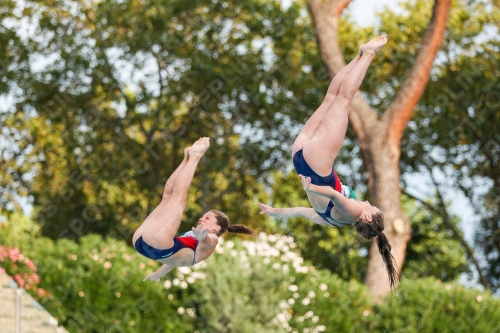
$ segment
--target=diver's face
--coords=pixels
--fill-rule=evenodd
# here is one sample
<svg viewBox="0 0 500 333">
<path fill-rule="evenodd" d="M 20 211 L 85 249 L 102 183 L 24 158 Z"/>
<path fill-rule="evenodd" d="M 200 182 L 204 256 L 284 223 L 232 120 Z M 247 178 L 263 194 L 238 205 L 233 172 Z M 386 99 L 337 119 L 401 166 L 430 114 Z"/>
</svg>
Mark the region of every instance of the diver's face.
<svg viewBox="0 0 500 333">
<path fill-rule="evenodd" d="M 367 201 L 358 201 L 361 206 L 363 210 L 362 217 L 366 219 L 368 221 L 372 221 L 372 215 L 379 213 L 380 213 L 380 210 L 376 207 L 372 205 Z"/>
<path fill-rule="evenodd" d="M 203 223 L 204 228 L 208 228 L 210 231 L 210 233 L 215 233 L 220 230 L 220 226 L 217 223 L 216 215 L 212 212 L 208 211 L 210 212 L 205 213 L 199 220 L 198 226 L 201 223 Z"/>
</svg>

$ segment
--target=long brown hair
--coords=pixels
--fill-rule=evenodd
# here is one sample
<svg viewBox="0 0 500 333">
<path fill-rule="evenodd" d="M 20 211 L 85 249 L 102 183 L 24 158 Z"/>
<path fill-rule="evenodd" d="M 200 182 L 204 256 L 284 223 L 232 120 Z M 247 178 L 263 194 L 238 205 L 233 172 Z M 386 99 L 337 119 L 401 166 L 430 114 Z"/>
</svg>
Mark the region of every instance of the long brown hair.
<svg viewBox="0 0 500 333">
<path fill-rule="evenodd" d="M 364 219 L 359 220 L 354 226 L 357 232 L 367 240 L 371 240 L 376 238 L 379 251 L 382 256 L 384 262 L 388 273 L 391 289 L 394 289 L 396 283 L 400 276 L 397 270 L 398 270 L 395 259 L 391 253 L 391 246 L 383 232 L 384 228 L 384 217 L 382 212 L 372 215 L 372 221 L 370 222 Z"/>
<path fill-rule="evenodd" d="M 230 225 L 229 223 L 229 219 L 226 214 L 220 211 L 214 210 L 210 210 L 210 212 L 214 213 L 217 220 L 217 223 L 221 228 L 217 234 L 217 236 L 220 236 L 227 232 L 233 233 L 248 234 L 252 235 L 254 233 L 253 230 L 242 225 Z"/>
</svg>

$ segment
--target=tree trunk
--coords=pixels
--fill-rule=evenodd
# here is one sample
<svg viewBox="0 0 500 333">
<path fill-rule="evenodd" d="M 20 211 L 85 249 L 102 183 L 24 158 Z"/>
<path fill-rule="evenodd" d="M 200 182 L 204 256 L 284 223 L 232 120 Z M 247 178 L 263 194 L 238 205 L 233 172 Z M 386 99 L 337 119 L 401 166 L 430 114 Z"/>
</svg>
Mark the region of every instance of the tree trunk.
<svg viewBox="0 0 500 333">
<path fill-rule="evenodd" d="M 410 222 L 402 210 L 401 205 L 400 172 L 399 166 L 400 150 L 399 143 L 392 143 L 388 144 L 387 140 L 381 135 L 375 136 L 368 134 L 366 148 L 362 150 L 363 156 L 368 174 L 369 186 L 369 195 L 373 204 L 383 212 L 384 216 L 384 233 L 388 239 L 392 248 L 391 251 L 396 260 L 399 274 L 405 258 L 407 243 L 411 237 L 411 229 Z M 371 243 L 370 256 L 366 279 L 366 283 L 374 299 L 378 299 L 388 293 L 390 289 L 387 270 L 378 249 L 376 242 Z"/>
<path fill-rule="evenodd" d="M 363 158 L 368 173 L 369 191 L 371 202 L 384 212 L 384 232 L 389 241 L 400 272 L 404 261 L 407 244 L 411 236 L 411 226 L 401 207 L 400 173 L 399 166 L 401 137 L 415 107 L 424 91 L 434 59 L 443 41 L 445 28 L 449 13 L 451 0 L 435 0 L 432 18 L 429 23 L 418 54 L 408 76 L 395 96 L 393 101 L 382 117 L 378 117 L 358 92 L 353 99 L 349 118 L 359 140 Z M 321 55 L 331 78 L 346 65 L 337 41 L 339 18 L 343 10 L 352 0 L 308 0 L 308 5 L 313 19 Z M 369 291 L 376 300 L 385 295 L 390 289 L 388 275 L 375 241 L 371 247 L 366 281 Z"/>
</svg>

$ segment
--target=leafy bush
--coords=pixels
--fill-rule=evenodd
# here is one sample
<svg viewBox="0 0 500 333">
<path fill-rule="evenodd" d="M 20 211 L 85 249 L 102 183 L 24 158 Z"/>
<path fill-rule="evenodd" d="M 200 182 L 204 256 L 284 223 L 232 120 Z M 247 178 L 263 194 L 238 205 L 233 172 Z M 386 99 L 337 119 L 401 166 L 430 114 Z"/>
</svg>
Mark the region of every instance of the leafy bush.
<svg viewBox="0 0 500 333">
<path fill-rule="evenodd" d="M 37 247 L 34 257 L 39 263 L 40 275 L 44 277 L 43 285 L 52 292 L 52 299 L 42 303 L 48 311 L 60 319 L 63 324 L 71 331 L 86 332 L 98 332 L 105 328 L 105 332 L 159 332 L 180 330 L 184 329 L 189 330 L 193 328 L 189 320 L 181 320 L 177 310 L 192 291 L 180 288 L 170 293 L 159 283 L 148 283 L 141 281 L 145 276 L 157 268 L 158 264 L 141 256 L 122 241 L 111 239 L 103 239 L 97 235 L 90 235 L 81 238 L 79 243 L 65 239 L 54 242 L 46 238 L 36 239 Z"/>
<path fill-rule="evenodd" d="M 283 236 L 277 237 L 273 235 L 268 243 L 266 234 L 261 234 L 259 238 L 253 241 L 230 240 L 223 242 L 218 246 L 216 254 L 209 258 L 203 271 L 206 277 L 197 282 L 195 295 L 191 302 L 199 315 L 198 326 L 201 332 L 218 332 L 223 333 L 236 332 L 247 333 L 260 332 L 265 333 L 286 332 L 284 326 L 276 319 L 281 311 L 278 305 L 286 291 L 288 284 L 287 277 L 293 268 L 290 264 L 294 259 L 301 258 L 297 255 L 290 256 L 290 246 L 294 247 L 293 239 Z"/>
<path fill-rule="evenodd" d="M 13 277 L 17 284 L 31 293 L 35 298 L 40 300 L 50 296 L 45 289 L 38 287 L 40 280 L 35 263 L 19 251 L 18 247 L 11 247 L 0 244 L 0 269 L 4 271 L 9 275 Z"/>
<path fill-rule="evenodd" d="M 403 281 L 397 292 L 388 296 L 383 304 L 374 307 L 370 323 L 366 331 L 375 332 L 391 332 L 395 333 L 402 332 L 408 333 L 419 332 L 459 333 L 486 332 L 491 333 L 500 332 L 500 301 L 489 294 L 472 289 L 467 289 L 456 283 L 444 283 L 438 280 L 428 278 L 424 279 Z"/>
<path fill-rule="evenodd" d="M 36 265 L 41 287 L 47 290 L 50 296 L 39 300 L 69 331 L 83 332 L 305 332 L 496 332 L 500 315 L 500 302 L 489 295 L 455 284 L 433 279 L 415 280 L 404 280 L 396 292 L 388 295 L 383 304 L 375 305 L 371 302 L 365 286 L 355 281 L 345 281 L 327 270 L 318 270 L 302 258 L 292 237 L 261 234 L 253 240 L 232 239 L 220 242 L 215 254 L 206 261 L 189 268 L 179 268 L 169 273 L 162 283 L 142 282 L 143 278 L 158 267 L 157 263 L 141 256 L 125 242 L 93 235 L 83 236 L 78 243 L 65 239 L 54 242 L 47 238 L 35 238 L 37 230 L 25 223 L 8 224 L 0 230 L 0 241 L 18 244 L 24 256 L 10 257 L 11 248 L 2 247 L 3 266 L 11 273 L 29 271 L 31 265 L 26 262 L 27 255 Z"/>
<path fill-rule="evenodd" d="M 369 295 L 365 286 L 356 281 L 347 282 L 332 274 L 326 270 L 312 270 L 306 274 L 301 274 L 296 277 L 296 283 L 289 288 L 288 304 L 292 303 L 291 308 L 293 316 L 290 319 L 290 325 L 294 328 L 293 332 L 352 332 L 355 327 L 359 326 L 363 327 L 365 318 L 363 314 L 369 313 L 371 306 Z"/>
</svg>

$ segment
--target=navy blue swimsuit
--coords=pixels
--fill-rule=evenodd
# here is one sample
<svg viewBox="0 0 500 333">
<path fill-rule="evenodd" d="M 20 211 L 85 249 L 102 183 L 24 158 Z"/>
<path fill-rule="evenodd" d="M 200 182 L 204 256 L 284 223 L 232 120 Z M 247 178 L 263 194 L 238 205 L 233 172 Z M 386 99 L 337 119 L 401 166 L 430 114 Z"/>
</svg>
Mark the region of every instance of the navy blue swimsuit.
<svg viewBox="0 0 500 333">
<path fill-rule="evenodd" d="M 311 183 L 315 185 L 322 186 L 329 186 L 335 189 L 336 187 L 337 180 L 334 173 L 332 167 L 332 172 L 329 176 L 325 177 L 320 176 L 314 172 L 304 159 L 302 150 L 299 150 L 293 157 L 293 161 L 296 172 L 306 177 L 311 177 Z"/>
<path fill-rule="evenodd" d="M 293 157 L 293 161 L 296 172 L 306 177 L 311 177 L 311 183 L 318 186 L 329 186 L 340 193 L 342 193 L 342 185 L 340 181 L 333 168 L 331 173 L 329 176 L 323 177 L 315 173 L 312 169 L 307 163 L 303 155 L 302 150 L 298 150 Z M 328 205 L 326 211 L 322 213 L 316 211 L 319 216 L 320 216 L 327 222 L 333 226 L 339 227 L 342 226 L 349 225 L 349 223 L 345 224 L 337 221 L 331 217 L 331 211 L 334 206 L 333 202 L 330 200 Z M 330 220 L 332 220 L 338 224 L 333 224 Z"/>
<path fill-rule="evenodd" d="M 148 258 L 155 260 L 167 258 L 178 252 L 180 250 L 184 248 L 190 248 L 194 251 L 194 255 L 192 265 L 194 265 L 196 257 L 196 250 L 198 243 L 192 232 L 187 232 L 187 233 L 174 237 L 174 244 L 172 248 L 166 249 L 158 249 L 153 247 L 148 244 L 143 240 L 142 236 L 137 239 L 134 245 L 137 251 L 142 255 Z"/>
</svg>

